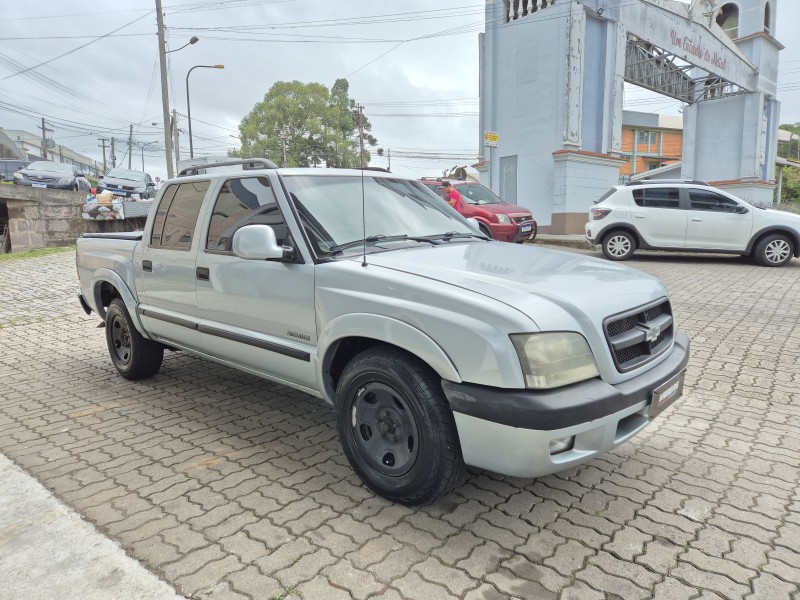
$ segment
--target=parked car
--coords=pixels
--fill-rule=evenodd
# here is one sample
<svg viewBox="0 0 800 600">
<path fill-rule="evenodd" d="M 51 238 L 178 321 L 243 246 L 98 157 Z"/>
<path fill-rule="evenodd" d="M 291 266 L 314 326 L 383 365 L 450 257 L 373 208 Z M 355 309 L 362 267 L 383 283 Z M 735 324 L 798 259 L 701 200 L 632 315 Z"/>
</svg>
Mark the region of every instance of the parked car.
<svg viewBox="0 0 800 600">
<path fill-rule="evenodd" d="M 114 168 L 110 170 L 101 178 L 96 187 L 97 194 L 110 189 L 113 195 L 125 198 L 137 195 L 142 199 L 151 199 L 155 197 L 156 191 L 155 183 L 148 173 L 144 172 L 120 168 Z"/>
<path fill-rule="evenodd" d="M 50 161 L 36 161 L 13 173 L 14 185 L 30 186 L 40 188 L 47 188 L 80 191 L 87 191 L 91 190 L 91 185 L 86 177 L 75 165 Z"/>
<path fill-rule="evenodd" d="M 0 183 L 7 183 L 11 184 L 14 180 L 13 176 L 14 172 L 24 168 L 29 164 L 29 161 L 25 161 L 8 159 L 0 160 Z"/>
<path fill-rule="evenodd" d="M 496 240 L 521 243 L 534 240 L 537 234 L 538 226 L 530 210 L 523 207 L 505 202 L 488 188 L 479 183 L 460 180 L 447 179 L 461 195 L 466 204 L 463 209 L 463 215 L 468 218 L 473 218 L 477 220 L 483 233 Z M 442 178 L 424 178 L 420 181 L 440 196 L 443 196 Z"/>
<path fill-rule="evenodd" d="M 654 277 L 633 269 L 572 253 L 490 240 L 417 181 L 401 179 L 389 173 L 343 169 L 279 169 L 270 161 L 250 158 L 263 168 L 178 177 L 163 184 L 142 232 L 84 235 L 78 240 L 76 258 L 83 310 L 103 318 L 110 359 L 121 377 L 136 381 L 158 373 L 165 348 L 184 350 L 324 399 L 335 411 L 339 438 L 352 468 L 372 491 L 405 505 L 430 502 L 459 484 L 466 464 L 516 477 L 535 477 L 576 466 L 631 439 L 681 395 L 690 341 L 676 326 L 666 288 Z"/>
<path fill-rule="evenodd" d="M 725 253 L 752 256 L 762 265 L 772 267 L 784 266 L 794 257 L 800 256 L 800 215 L 756 207 L 726 192 L 699 181 L 676 181 L 654 180 L 632 182 L 623 186 L 616 186 L 596 202 L 590 210 L 589 221 L 586 225 L 586 237 L 590 243 L 601 246 L 604 254 L 609 260 L 626 260 L 638 249 L 671 250 L 676 251 Z"/>
</svg>

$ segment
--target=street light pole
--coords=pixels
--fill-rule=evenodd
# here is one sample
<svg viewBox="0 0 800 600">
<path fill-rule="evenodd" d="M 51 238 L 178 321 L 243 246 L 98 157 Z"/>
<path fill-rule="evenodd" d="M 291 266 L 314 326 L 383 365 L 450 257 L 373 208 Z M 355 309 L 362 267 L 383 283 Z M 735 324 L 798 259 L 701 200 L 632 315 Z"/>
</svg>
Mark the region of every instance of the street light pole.
<svg viewBox="0 0 800 600">
<path fill-rule="evenodd" d="M 145 148 L 149 145 L 159 143 L 156 141 L 150 141 L 152 142 L 143 143 L 141 146 L 141 151 L 142 169 L 143 173 L 145 171 L 144 160 L 144 152 Z"/>
<path fill-rule="evenodd" d="M 192 133 L 191 112 L 190 105 L 189 82 L 189 77 L 192 71 L 197 68 L 203 68 L 224 69 L 224 65 L 219 64 L 217 65 L 196 65 L 190 68 L 186 76 L 186 87 L 187 109 L 188 131 L 190 151 L 190 158 L 193 158 L 193 144 Z"/>
<path fill-rule="evenodd" d="M 165 153 L 168 177 L 171 179 L 174 175 L 172 161 L 171 133 L 168 128 L 169 118 L 169 101 L 167 79 L 167 70 L 165 48 L 163 13 L 161 0 L 155 0 L 158 31 L 159 56 L 161 76 L 162 106 Z"/>
</svg>

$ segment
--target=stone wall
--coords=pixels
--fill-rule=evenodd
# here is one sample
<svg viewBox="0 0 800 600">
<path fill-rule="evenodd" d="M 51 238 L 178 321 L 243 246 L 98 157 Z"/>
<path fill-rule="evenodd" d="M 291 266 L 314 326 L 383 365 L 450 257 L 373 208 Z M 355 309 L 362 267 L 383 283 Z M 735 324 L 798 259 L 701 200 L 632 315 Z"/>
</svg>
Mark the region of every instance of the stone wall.
<svg viewBox="0 0 800 600">
<path fill-rule="evenodd" d="M 0 187 L 0 204 L 4 204 L 8 211 L 8 223 L 11 252 L 20 252 L 40 248 L 70 245 L 84 232 L 100 232 L 131 231 L 143 228 L 146 218 L 140 218 L 115 221 L 92 221 L 81 218 L 81 206 L 86 202 L 86 193 L 77 192 L 4 185 Z"/>
</svg>

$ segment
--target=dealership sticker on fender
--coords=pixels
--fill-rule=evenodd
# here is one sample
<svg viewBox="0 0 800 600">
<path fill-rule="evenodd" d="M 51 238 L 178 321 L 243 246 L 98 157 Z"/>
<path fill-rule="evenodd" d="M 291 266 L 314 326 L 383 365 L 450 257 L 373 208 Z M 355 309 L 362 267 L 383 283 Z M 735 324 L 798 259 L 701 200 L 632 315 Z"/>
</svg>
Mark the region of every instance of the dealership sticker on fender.
<svg viewBox="0 0 800 600">
<path fill-rule="evenodd" d="M 650 410 L 650 418 L 654 417 L 658 415 L 675 401 L 682 396 L 683 390 L 685 374 L 685 370 L 679 373 L 663 384 L 653 392 Z"/>
</svg>

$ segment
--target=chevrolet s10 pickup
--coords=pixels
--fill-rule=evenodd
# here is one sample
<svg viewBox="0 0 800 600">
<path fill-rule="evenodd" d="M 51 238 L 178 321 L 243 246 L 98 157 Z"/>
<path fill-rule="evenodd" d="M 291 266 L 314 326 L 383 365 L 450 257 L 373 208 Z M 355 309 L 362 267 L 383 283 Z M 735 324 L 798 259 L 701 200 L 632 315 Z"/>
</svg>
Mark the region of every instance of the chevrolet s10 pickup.
<svg viewBox="0 0 800 600">
<path fill-rule="evenodd" d="M 614 263 L 579 254 L 493 241 L 419 182 L 373 170 L 281 169 L 263 158 L 219 163 L 212 174 L 182 174 L 162 185 L 143 231 L 118 234 L 85 234 L 78 240 L 76 257 L 83 309 L 102 318 L 110 357 L 120 375 L 133 381 L 158 373 L 165 349 L 180 350 L 301 390 L 332 405 L 343 450 L 354 471 L 373 492 L 408 505 L 429 503 L 458 485 L 467 465 L 515 477 L 534 478 L 580 464 L 631 439 L 682 394 L 690 340 L 676 325 L 666 289 L 656 278 Z"/>
</svg>

